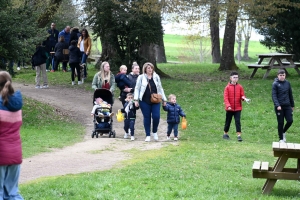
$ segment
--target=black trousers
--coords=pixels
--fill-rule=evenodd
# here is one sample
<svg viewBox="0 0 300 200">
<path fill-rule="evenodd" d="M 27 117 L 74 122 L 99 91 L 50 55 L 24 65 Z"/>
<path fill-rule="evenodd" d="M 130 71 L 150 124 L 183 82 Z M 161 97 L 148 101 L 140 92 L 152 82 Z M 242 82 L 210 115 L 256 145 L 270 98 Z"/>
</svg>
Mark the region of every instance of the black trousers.
<svg viewBox="0 0 300 200">
<path fill-rule="evenodd" d="M 71 70 L 71 78 L 73 82 L 75 79 L 75 68 L 77 72 L 78 81 L 81 81 L 81 71 L 80 71 L 81 69 L 79 63 L 69 63 Z"/>
<path fill-rule="evenodd" d="M 278 132 L 279 140 L 283 140 L 283 133 L 285 133 L 289 128 L 292 125 L 293 121 L 293 111 L 291 107 L 289 106 L 281 106 L 281 110 L 277 110 L 277 107 L 275 107 L 275 111 L 277 119 L 278 125 Z M 286 123 L 284 126 L 284 119 L 286 119 Z"/>
<path fill-rule="evenodd" d="M 124 129 L 127 134 L 130 128 L 130 132 L 131 136 L 134 136 L 134 132 L 135 128 L 134 129 L 135 125 L 135 119 L 125 119 L 124 122 Z"/>
<path fill-rule="evenodd" d="M 225 121 L 224 132 L 228 132 L 230 128 L 231 120 L 232 122 L 232 117 L 234 117 L 235 121 L 236 128 L 236 132 L 241 132 L 241 125 L 240 121 L 241 115 L 241 111 L 226 111 L 226 117 Z"/>
</svg>

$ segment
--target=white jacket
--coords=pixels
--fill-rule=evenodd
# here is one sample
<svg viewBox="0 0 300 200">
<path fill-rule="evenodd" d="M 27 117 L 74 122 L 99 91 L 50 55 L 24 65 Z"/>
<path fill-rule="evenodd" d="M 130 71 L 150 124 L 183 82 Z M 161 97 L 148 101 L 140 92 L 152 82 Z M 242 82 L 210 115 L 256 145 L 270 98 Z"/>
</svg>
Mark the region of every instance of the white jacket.
<svg viewBox="0 0 300 200">
<path fill-rule="evenodd" d="M 148 79 L 146 74 L 142 74 L 138 76 L 136 83 L 134 95 L 134 99 L 142 101 L 142 99 L 146 89 L 147 86 L 148 88 Z M 165 97 L 164 91 L 162 87 L 159 75 L 154 72 L 152 77 L 157 89 L 157 93 L 162 95 L 162 100 L 166 102 L 167 100 L 166 95 Z"/>
</svg>

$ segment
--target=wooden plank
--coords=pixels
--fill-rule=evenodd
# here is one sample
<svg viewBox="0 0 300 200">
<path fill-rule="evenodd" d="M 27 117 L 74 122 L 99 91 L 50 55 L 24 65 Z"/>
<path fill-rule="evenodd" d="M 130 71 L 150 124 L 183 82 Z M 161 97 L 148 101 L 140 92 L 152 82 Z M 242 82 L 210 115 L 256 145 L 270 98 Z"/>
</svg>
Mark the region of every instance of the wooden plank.
<svg viewBox="0 0 300 200">
<path fill-rule="evenodd" d="M 279 142 L 273 142 L 272 145 L 273 150 L 277 150 L 280 149 L 279 144 Z"/>
<path fill-rule="evenodd" d="M 261 171 L 268 171 L 269 167 L 269 162 L 262 162 L 261 165 Z"/>
<path fill-rule="evenodd" d="M 300 150 L 300 144 L 296 143 L 294 143 L 295 149 L 296 150 Z"/>
<path fill-rule="evenodd" d="M 259 171 L 260 170 L 261 162 L 259 161 L 254 161 L 252 168 L 253 171 Z"/>
<path fill-rule="evenodd" d="M 287 144 L 287 148 L 290 149 L 295 149 L 295 147 L 294 143 L 285 143 Z"/>
<path fill-rule="evenodd" d="M 287 144 L 288 143 L 281 143 L 279 144 L 280 148 L 281 149 L 288 149 Z"/>
</svg>

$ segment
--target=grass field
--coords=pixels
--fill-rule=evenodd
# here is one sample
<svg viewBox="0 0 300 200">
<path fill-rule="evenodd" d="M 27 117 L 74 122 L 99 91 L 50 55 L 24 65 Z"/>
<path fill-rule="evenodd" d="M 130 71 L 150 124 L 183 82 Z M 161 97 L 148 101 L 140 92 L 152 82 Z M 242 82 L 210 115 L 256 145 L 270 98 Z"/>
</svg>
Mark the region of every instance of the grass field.
<svg viewBox="0 0 300 200">
<path fill-rule="evenodd" d="M 299 199 L 299 181 L 278 181 L 270 195 L 266 196 L 261 194 L 261 188 L 264 183 L 264 179 L 253 179 L 251 172 L 252 165 L 254 160 L 267 161 L 273 166 L 276 160 L 273 155 L 272 148 L 272 141 L 278 141 L 276 118 L 271 97 L 271 86 L 277 71 L 272 71 L 267 79 L 262 79 L 264 71 L 259 69 L 253 80 L 248 79 L 251 73 L 243 62 L 239 67 L 239 82 L 243 85 L 247 97 L 253 100 L 251 104 L 243 104 L 242 119 L 241 118 L 243 142 L 237 142 L 235 132 L 234 121 L 229 132 L 231 140 L 227 141 L 222 139 L 225 116 L 223 101 L 223 90 L 227 83 L 229 72 L 218 71 L 218 65 L 206 63 L 202 64 L 158 64 L 160 69 L 171 76 L 171 79 L 161 79 L 166 95 L 173 93 L 177 95 L 177 100 L 187 115 L 188 127 L 185 131 L 180 130 L 180 140 L 178 146 L 170 145 L 162 149 L 143 151 L 131 150 L 133 158 L 123 163 L 124 167 L 106 171 L 73 175 L 69 175 L 37 180 L 20 186 L 20 191 L 25 199 L 52 200 L 62 199 L 66 200 L 99 199 L 103 200 L 118 199 L 149 199 L 157 200 L 186 199 L 191 200 L 206 199 L 213 200 L 218 199 L 222 200 L 233 199 L 259 199 L 266 200 Z M 300 97 L 300 84 L 298 75 L 291 69 L 290 74 L 287 78 L 292 84 L 296 106 L 294 112 L 294 123 L 287 134 L 287 141 L 300 143 L 299 135 L 300 129 L 298 125 L 299 107 L 297 101 Z M 58 72 L 56 77 L 53 73 L 49 74 L 50 85 L 60 81 L 67 86 L 71 82 L 63 80 L 68 78 L 71 74 Z M 32 73 L 27 71 L 17 76 L 15 80 L 27 82 L 29 77 L 31 82 L 33 78 Z M 179 44 L 180 37 L 175 36 L 166 41 L 166 51 L 171 51 L 173 43 Z M 27 101 L 24 110 L 24 115 L 28 115 L 31 107 L 39 112 L 40 108 L 35 106 L 35 102 Z M 52 119 L 55 121 L 42 123 L 41 131 L 45 131 L 49 123 L 63 123 L 67 120 L 63 117 Z M 38 152 L 27 144 L 23 148 L 28 156 Z M 28 139 L 29 135 L 23 133 L 30 130 L 25 124 L 22 130 L 22 139 Z M 258 45 L 253 51 L 251 45 L 249 51 L 253 54 L 265 52 L 258 52 L 262 48 Z M 296 167 L 296 160 L 289 160 L 286 167 Z M 91 82 L 91 75 L 84 86 L 88 89 Z M 91 66 L 88 73 L 93 74 L 97 71 Z M 35 119 L 31 117 L 30 120 L 33 127 Z M 162 111 L 162 117 L 166 119 L 166 113 Z M 173 53 L 167 54 L 176 57 L 174 49 Z"/>
</svg>

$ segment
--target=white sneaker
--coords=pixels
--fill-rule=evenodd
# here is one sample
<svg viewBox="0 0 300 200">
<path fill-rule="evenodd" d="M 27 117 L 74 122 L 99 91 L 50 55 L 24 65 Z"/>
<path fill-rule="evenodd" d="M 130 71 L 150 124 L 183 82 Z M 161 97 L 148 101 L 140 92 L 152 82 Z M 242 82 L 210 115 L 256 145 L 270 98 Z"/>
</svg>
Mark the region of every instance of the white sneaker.
<svg viewBox="0 0 300 200">
<path fill-rule="evenodd" d="M 126 132 L 124 135 L 124 139 L 127 139 L 128 138 L 128 134 Z"/>
<path fill-rule="evenodd" d="M 131 141 L 134 141 L 135 140 L 134 136 L 131 136 Z"/>
<path fill-rule="evenodd" d="M 145 142 L 150 142 L 150 136 L 146 136 Z"/>
<path fill-rule="evenodd" d="M 285 143 L 284 140 L 280 140 L 279 143 Z"/>
<path fill-rule="evenodd" d="M 78 81 L 78 85 L 82 84 L 82 82 L 80 81 Z"/>
<path fill-rule="evenodd" d="M 34 87 L 37 89 L 39 89 L 42 88 L 38 85 Z"/>
<path fill-rule="evenodd" d="M 283 141 L 286 142 L 286 133 L 283 133 Z"/>
<path fill-rule="evenodd" d="M 50 87 L 47 85 L 43 85 L 42 88 L 44 89 L 48 89 Z"/>
<path fill-rule="evenodd" d="M 75 85 L 75 83 L 76 82 L 72 81 L 72 85 Z"/>
<path fill-rule="evenodd" d="M 84 83 L 84 78 L 83 79 L 82 77 L 81 82 Z"/>
<path fill-rule="evenodd" d="M 154 140 L 158 141 L 156 140 L 158 140 L 158 136 L 157 133 L 153 133 L 153 136 Z"/>
<path fill-rule="evenodd" d="M 170 136 L 167 136 L 167 140 L 170 140 Z"/>
<path fill-rule="evenodd" d="M 174 141 L 177 141 L 178 139 L 178 137 L 174 137 Z"/>
</svg>

